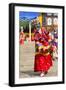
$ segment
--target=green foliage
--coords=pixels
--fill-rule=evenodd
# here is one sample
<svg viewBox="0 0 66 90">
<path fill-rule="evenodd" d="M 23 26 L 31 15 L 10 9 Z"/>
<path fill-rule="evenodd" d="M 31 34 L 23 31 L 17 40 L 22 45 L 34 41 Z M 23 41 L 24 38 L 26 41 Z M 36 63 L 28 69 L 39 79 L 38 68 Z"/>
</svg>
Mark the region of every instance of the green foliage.
<svg viewBox="0 0 66 90">
<path fill-rule="evenodd" d="M 20 20 L 19 23 L 19 27 L 23 26 L 24 32 L 28 33 L 29 31 L 29 21 L 27 20 Z M 33 24 L 31 24 L 31 31 L 33 34 L 33 31 L 36 26 Z"/>
<path fill-rule="evenodd" d="M 19 21 L 20 28 L 22 25 L 25 30 L 27 26 L 28 29 L 29 25 L 29 21 L 25 20 L 24 21 L 23 20 Z"/>
</svg>

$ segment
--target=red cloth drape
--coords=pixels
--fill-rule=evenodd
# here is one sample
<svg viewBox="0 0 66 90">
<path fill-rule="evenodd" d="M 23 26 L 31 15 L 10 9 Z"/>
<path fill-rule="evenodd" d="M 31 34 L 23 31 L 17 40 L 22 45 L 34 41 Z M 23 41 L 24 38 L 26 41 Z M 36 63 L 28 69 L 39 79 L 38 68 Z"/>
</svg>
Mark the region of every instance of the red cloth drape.
<svg viewBox="0 0 66 90">
<path fill-rule="evenodd" d="M 50 54 L 46 55 L 45 56 L 41 54 L 37 54 L 35 57 L 35 58 L 34 71 L 48 71 L 49 69 L 52 65 L 52 58 Z"/>
</svg>

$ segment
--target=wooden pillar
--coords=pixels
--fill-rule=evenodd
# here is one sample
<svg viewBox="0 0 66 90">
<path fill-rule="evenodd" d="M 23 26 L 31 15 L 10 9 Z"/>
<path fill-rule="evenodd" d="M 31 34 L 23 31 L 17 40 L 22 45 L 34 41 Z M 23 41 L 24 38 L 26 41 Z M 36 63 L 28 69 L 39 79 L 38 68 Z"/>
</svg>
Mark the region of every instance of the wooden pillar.
<svg viewBox="0 0 66 90">
<path fill-rule="evenodd" d="M 31 41 L 31 21 L 29 21 L 29 33 L 30 43 Z"/>
</svg>

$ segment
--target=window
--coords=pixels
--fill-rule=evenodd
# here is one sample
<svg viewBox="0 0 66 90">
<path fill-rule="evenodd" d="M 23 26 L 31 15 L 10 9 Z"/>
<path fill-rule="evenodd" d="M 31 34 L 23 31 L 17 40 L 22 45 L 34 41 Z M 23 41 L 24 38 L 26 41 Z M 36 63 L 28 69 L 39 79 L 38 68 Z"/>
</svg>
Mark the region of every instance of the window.
<svg viewBox="0 0 66 90">
<path fill-rule="evenodd" d="M 52 19 L 53 18 L 49 17 L 47 19 L 47 25 L 52 25 Z"/>
<path fill-rule="evenodd" d="M 58 24 L 58 18 L 56 16 L 53 20 L 53 24 L 56 25 Z"/>
</svg>

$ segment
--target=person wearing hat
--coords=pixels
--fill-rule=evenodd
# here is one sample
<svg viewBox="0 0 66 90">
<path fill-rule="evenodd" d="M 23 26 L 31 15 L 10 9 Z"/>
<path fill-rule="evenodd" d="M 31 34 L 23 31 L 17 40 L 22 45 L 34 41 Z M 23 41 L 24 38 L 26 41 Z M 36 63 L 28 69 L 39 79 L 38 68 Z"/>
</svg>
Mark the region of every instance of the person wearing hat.
<svg viewBox="0 0 66 90">
<path fill-rule="evenodd" d="M 46 74 L 47 74 L 48 71 L 52 65 L 52 57 L 50 52 L 51 48 L 51 46 L 50 46 L 48 41 L 49 39 L 49 35 L 44 28 L 43 26 L 41 32 L 42 32 L 41 36 L 43 36 L 41 38 L 39 37 L 41 39 L 38 40 L 39 44 L 41 43 L 41 45 L 39 45 L 39 47 L 38 51 L 35 56 L 34 70 L 36 72 L 40 72 L 40 76 L 42 77 Z M 43 34 L 44 35 L 42 35 L 42 34 Z M 41 47 L 41 48 L 40 49 L 40 47 Z"/>
</svg>

